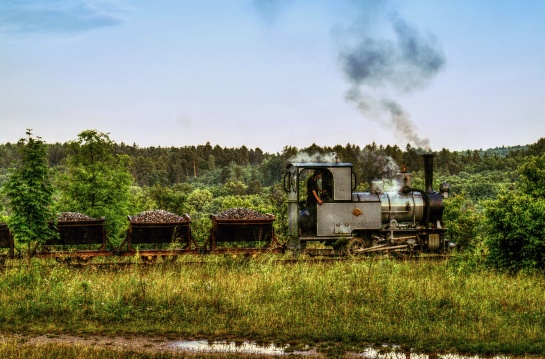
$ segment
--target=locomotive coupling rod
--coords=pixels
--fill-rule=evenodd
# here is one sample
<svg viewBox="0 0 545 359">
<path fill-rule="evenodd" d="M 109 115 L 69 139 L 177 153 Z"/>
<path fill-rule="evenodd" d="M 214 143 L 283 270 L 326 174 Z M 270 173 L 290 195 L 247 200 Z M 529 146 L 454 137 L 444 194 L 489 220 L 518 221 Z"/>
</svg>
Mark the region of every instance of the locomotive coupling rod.
<svg viewBox="0 0 545 359">
<path fill-rule="evenodd" d="M 362 253 L 373 252 L 388 250 L 386 251 L 394 250 L 407 249 L 407 245 L 403 245 L 393 246 L 388 247 L 387 244 L 382 245 L 368 248 L 359 249 L 355 249 L 354 252 L 358 253 Z"/>
<path fill-rule="evenodd" d="M 357 253 L 369 252 L 381 250 L 386 249 L 384 248 L 388 246 L 388 244 L 384 244 L 380 245 L 366 248 L 360 248 L 352 250 Z"/>
</svg>

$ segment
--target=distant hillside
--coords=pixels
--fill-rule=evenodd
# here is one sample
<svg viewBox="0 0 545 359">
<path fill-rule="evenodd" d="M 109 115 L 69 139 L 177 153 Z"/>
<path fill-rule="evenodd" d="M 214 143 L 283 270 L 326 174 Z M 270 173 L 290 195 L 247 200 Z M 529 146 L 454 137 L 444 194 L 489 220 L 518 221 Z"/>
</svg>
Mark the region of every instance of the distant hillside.
<svg viewBox="0 0 545 359">
<path fill-rule="evenodd" d="M 505 147 L 505 146 L 493 148 L 485 150 L 479 150 L 479 154 L 480 154 L 482 158 L 485 154 L 488 156 L 496 156 L 500 158 L 505 158 L 510 152 L 523 150 L 527 150 L 529 147 L 529 145 L 523 145 L 525 146 L 518 145 L 517 146 L 513 146 Z"/>
</svg>

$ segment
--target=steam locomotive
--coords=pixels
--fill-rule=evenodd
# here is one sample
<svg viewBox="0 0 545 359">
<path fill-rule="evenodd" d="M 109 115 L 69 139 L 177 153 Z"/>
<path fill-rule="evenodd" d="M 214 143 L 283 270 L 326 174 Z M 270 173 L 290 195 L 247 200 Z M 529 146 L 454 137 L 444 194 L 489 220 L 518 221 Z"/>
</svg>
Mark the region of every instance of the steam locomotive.
<svg viewBox="0 0 545 359">
<path fill-rule="evenodd" d="M 412 188 L 412 175 L 403 168 L 396 176 L 397 191 L 384 192 L 384 181 L 374 180 L 369 192 L 355 192 L 356 180 L 352 163 L 293 163 L 288 165 L 283 180 L 284 189 L 287 193 L 288 209 L 288 227 L 290 238 L 290 246 L 297 251 L 305 250 L 309 242 L 321 242 L 344 254 L 387 252 L 407 253 L 416 252 L 446 252 L 450 247 L 445 235 L 446 230 L 442 220 L 444 207 L 443 199 L 448 197 L 449 185 L 445 181 L 441 186 L 439 194 L 432 189 L 433 177 L 433 154 L 424 154 L 425 190 Z M 316 209 L 316 219 L 312 218 L 306 206 L 307 189 L 306 181 L 316 171 L 322 172 L 320 191 L 328 195 Z"/>
</svg>

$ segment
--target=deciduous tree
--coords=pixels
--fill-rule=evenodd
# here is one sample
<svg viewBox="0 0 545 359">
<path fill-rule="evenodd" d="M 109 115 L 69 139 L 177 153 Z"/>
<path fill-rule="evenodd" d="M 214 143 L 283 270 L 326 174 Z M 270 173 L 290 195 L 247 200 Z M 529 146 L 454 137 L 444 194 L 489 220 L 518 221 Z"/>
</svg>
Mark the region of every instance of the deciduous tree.
<svg viewBox="0 0 545 359">
<path fill-rule="evenodd" d="M 492 266 L 514 272 L 521 270 L 545 269 L 545 199 L 542 187 L 545 183 L 545 154 L 540 157 L 529 157 L 519 168 L 522 186 L 520 191 L 502 191 L 496 200 L 487 202 L 487 221 L 489 229 L 486 242 L 489 252 L 488 260 Z"/>
<path fill-rule="evenodd" d="M 98 132 L 94 130 L 85 130 L 78 135 L 78 139 L 69 143 L 69 153 L 67 163 L 67 171 L 58 178 L 57 184 L 61 191 L 60 209 L 67 211 L 77 211 L 95 218 L 105 217 L 107 230 L 111 239 L 122 236 L 124 229 L 127 225 L 128 205 L 130 197 L 129 189 L 133 179 L 129 171 L 129 159 L 127 155 L 114 154 L 114 144 L 107 134 Z"/>
</svg>

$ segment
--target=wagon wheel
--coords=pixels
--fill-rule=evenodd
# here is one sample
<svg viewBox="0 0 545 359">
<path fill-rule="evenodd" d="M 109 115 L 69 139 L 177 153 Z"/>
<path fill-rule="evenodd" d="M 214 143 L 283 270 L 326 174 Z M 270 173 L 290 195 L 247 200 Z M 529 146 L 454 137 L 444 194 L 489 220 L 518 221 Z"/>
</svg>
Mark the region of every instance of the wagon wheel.
<svg viewBox="0 0 545 359">
<path fill-rule="evenodd" d="M 157 258 L 157 256 L 149 255 L 143 255 L 142 254 L 141 259 L 144 264 L 154 264 L 156 262 Z"/>
<path fill-rule="evenodd" d="M 354 237 L 347 242 L 347 244 L 340 249 L 340 254 L 344 256 L 354 256 L 358 254 L 358 249 L 363 249 L 369 247 L 369 243 L 362 238 L 360 237 Z"/>
<path fill-rule="evenodd" d="M 161 256 L 163 263 L 171 263 L 176 262 L 177 258 L 177 256 L 175 255 L 163 255 Z"/>
<path fill-rule="evenodd" d="M 70 264 L 72 260 L 72 257 L 68 256 L 62 256 L 58 257 L 54 257 L 56 262 L 59 263 Z"/>
<path fill-rule="evenodd" d="M 79 264 L 87 264 L 91 261 L 93 257 L 91 256 L 77 256 L 76 259 Z"/>
</svg>

